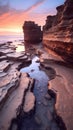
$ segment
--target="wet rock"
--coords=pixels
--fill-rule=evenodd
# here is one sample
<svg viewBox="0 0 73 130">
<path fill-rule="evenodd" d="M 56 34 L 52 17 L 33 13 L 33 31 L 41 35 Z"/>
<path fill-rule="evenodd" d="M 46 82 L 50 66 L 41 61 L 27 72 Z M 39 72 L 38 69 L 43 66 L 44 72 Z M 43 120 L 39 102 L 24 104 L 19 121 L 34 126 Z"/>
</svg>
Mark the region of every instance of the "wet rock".
<svg viewBox="0 0 73 130">
<path fill-rule="evenodd" d="M 51 130 L 51 127 L 49 126 L 45 129 L 47 130 Z"/>
<path fill-rule="evenodd" d="M 7 62 L 7 60 L 3 60 L 5 61 L 1 61 L 0 64 L 0 71 L 4 72 L 8 70 L 10 66 L 10 63 Z"/>
<path fill-rule="evenodd" d="M 51 100 L 51 96 L 48 94 L 46 94 L 45 97 L 45 99 L 50 100 Z"/>
<path fill-rule="evenodd" d="M 30 53 L 26 53 L 27 56 L 30 56 Z"/>
<path fill-rule="evenodd" d="M 41 62 L 40 61 L 39 58 L 36 62 L 37 63 Z"/>
<path fill-rule="evenodd" d="M 60 130 L 60 129 L 57 124 L 53 121 L 52 123 L 51 130 Z"/>
<path fill-rule="evenodd" d="M 25 55 L 25 53 L 15 52 L 16 53 L 7 54 L 7 58 L 11 60 L 18 60 Z M 26 57 L 25 56 L 25 58 L 26 58 Z"/>
<path fill-rule="evenodd" d="M 0 43 L 0 47 L 5 45 L 7 43 Z"/>
<path fill-rule="evenodd" d="M 21 57 L 20 56 L 19 61 L 24 61 L 28 59 L 28 57 L 29 56 L 25 55 Z"/>
<path fill-rule="evenodd" d="M 33 93 L 32 92 L 28 92 L 25 97 L 25 101 L 23 110 L 25 110 L 23 111 L 27 113 L 34 109 L 35 103 L 35 97 Z"/>
<path fill-rule="evenodd" d="M 4 104 L 5 102 L 8 97 L 9 94 L 10 96 L 10 94 L 14 89 L 15 91 L 16 86 L 17 88 L 19 83 L 19 78 L 20 74 L 17 70 L 13 70 L 15 71 L 11 72 L 4 76 L 0 78 L 0 109 Z"/>
<path fill-rule="evenodd" d="M 1 71 L 0 74 L 0 78 L 1 78 L 7 75 L 7 73 Z"/>
<path fill-rule="evenodd" d="M 46 99 L 43 99 L 43 102 L 42 102 L 44 106 L 48 106 L 48 103 Z"/>
<path fill-rule="evenodd" d="M 40 92 L 43 92 L 43 89 L 41 89 Z"/>
<path fill-rule="evenodd" d="M 9 44 L 13 42 L 11 41 L 6 42 Z"/>
<path fill-rule="evenodd" d="M 0 56 L 0 61 L 8 59 L 7 58 L 7 56 Z"/>
<path fill-rule="evenodd" d="M 66 76 L 64 80 L 64 77 L 57 77 L 53 80 L 52 80 L 49 87 L 52 89 L 53 87 L 57 92 L 56 107 L 57 112 L 59 115 L 60 116 L 61 116 L 64 122 L 63 124 L 66 125 L 67 130 L 71 130 L 73 127 L 73 123 L 72 125 L 73 120 L 72 111 L 73 106 L 72 101 L 72 94 L 73 88 L 72 90 L 71 87 L 71 86 L 70 82 L 68 85 L 67 80 L 69 82 L 67 78 L 66 80 Z M 67 75 L 69 75 L 70 76 L 68 72 Z M 71 89 L 71 90 L 72 91 L 68 91 L 70 90 Z M 68 87 L 69 84 L 69 89 Z M 71 79 L 70 80 L 71 82 Z"/>
<path fill-rule="evenodd" d="M 37 49 L 36 52 L 37 55 L 41 56 L 43 53 L 43 51 L 41 49 Z"/>
<path fill-rule="evenodd" d="M 0 54 L 4 55 L 9 54 L 14 52 L 15 51 L 9 48 L 6 49 L 0 49 Z"/>
<path fill-rule="evenodd" d="M 12 129 L 13 130 L 17 130 L 17 126 L 18 128 L 17 124 L 13 124 Z"/>
<path fill-rule="evenodd" d="M 53 117 L 50 111 L 48 109 L 47 114 L 47 116 L 50 122 L 51 121 L 53 120 Z"/>
<path fill-rule="evenodd" d="M 42 124 L 41 123 L 41 120 L 36 114 L 35 116 L 35 120 L 38 125 Z"/>
<path fill-rule="evenodd" d="M 31 72 L 35 71 L 36 70 L 32 69 Z"/>
<path fill-rule="evenodd" d="M 17 116 L 20 112 L 20 107 L 22 103 L 23 99 L 24 94 L 25 95 L 27 89 L 28 91 L 30 79 L 26 73 L 23 73 L 21 76 L 20 83 L 19 87 L 16 89 L 15 90 L 15 91 L 11 93 L 9 98 L 8 98 L 0 112 L 0 130 L 8 130 L 9 126 L 10 128 L 11 120 L 13 119 L 17 117 Z M 15 84 L 14 87 L 15 89 Z M 16 129 L 16 126 L 15 127 Z"/>
<path fill-rule="evenodd" d="M 41 105 L 41 103 L 42 102 L 38 101 L 38 105 Z"/>
<path fill-rule="evenodd" d="M 32 62 L 31 58 L 28 58 L 26 61 L 26 63 L 31 63 Z"/>
</svg>

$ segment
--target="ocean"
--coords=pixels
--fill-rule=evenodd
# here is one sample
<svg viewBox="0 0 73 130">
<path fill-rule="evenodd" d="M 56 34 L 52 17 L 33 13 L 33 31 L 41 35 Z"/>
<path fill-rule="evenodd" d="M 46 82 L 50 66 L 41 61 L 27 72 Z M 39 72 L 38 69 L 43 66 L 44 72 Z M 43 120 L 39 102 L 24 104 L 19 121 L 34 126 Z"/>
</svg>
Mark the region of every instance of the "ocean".
<svg viewBox="0 0 73 130">
<path fill-rule="evenodd" d="M 18 52 L 25 51 L 25 47 L 22 43 L 24 40 L 24 36 L 22 35 L 0 35 L 0 43 L 7 43 L 8 41 L 12 42 L 13 46 L 14 44 L 16 48 L 16 52 Z"/>
<path fill-rule="evenodd" d="M 0 35 L 0 43 L 11 41 L 13 42 L 16 41 L 20 41 L 24 39 L 24 36 L 22 35 Z"/>
</svg>

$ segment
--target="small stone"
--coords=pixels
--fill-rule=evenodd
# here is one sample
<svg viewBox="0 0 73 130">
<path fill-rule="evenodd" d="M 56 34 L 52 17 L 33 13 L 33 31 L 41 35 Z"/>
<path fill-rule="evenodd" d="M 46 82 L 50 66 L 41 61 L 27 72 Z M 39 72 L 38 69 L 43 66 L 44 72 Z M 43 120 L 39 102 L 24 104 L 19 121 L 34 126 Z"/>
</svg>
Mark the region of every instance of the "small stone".
<svg viewBox="0 0 73 130">
<path fill-rule="evenodd" d="M 38 104 L 39 105 L 42 103 L 39 101 Z"/>
<path fill-rule="evenodd" d="M 41 89 L 40 92 L 43 92 L 43 89 Z"/>
<path fill-rule="evenodd" d="M 47 114 L 47 116 L 50 122 L 51 121 L 53 120 L 53 117 L 50 111 L 48 109 Z"/>
<path fill-rule="evenodd" d="M 36 59 L 36 63 L 39 63 L 40 62 L 39 58 L 37 61 Z"/>
<path fill-rule="evenodd" d="M 47 130 L 51 130 L 50 126 L 49 126 L 45 129 Z"/>
<path fill-rule="evenodd" d="M 30 56 L 30 54 L 28 53 L 25 54 L 28 56 Z"/>
<path fill-rule="evenodd" d="M 46 99 L 43 99 L 43 102 L 42 102 L 44 106 L 47 106 L 48 105 L 48 101 L 47 103 Z"/>
<path fill-rule="evenodd" d="M 45 99 L 50 100 L 51 100 L 51 96 L 48 94 L 46 94 L 45 97 Z"/>
<path fill-rule="evenodd" d="M 17 130 L 17 124 L 13 124 L 12 129 L 13 130 Z"/>
<path fill-rule="evenodd" d="M 35 70 L 33 69 L 30 71 L 33 72 Z"/>
<path fill-rule="evenodd" d="M 35 120 L 38 125 L 42 124 L 41 123 L 41 119 L 37 116 L 35 116 Z"/>
</svg>

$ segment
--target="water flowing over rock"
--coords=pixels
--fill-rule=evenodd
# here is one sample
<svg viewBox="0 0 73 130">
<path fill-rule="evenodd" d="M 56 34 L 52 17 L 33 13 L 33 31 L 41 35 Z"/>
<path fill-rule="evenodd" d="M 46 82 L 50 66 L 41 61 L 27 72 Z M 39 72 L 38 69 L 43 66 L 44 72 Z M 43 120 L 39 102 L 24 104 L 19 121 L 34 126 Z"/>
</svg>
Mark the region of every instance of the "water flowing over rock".
<svg viewBox="0 0 73 130">
<path fill-rule="evenodd" d="M 24 25 L 23 25 L 24 39 L 26 42 L 35 43 L 43 41 L 42 40 L 42 34 L 43 34 L 41 30 L 41 26 L 37 26 L 39 25 L 34 23 L 36 22 L 29 21 L 25 21 Z"/>
<path fill-rule="evenodd" d="M 49 48 L 48 49 L 49 51 L 49 49 L 56 52 L 58 54 L 62 56 L 62 58 L 68 62 L 72 62 L 73 64 L 73 59 L 72 61 L 73 57 L 73 1 L 71 0 L 66 0 L 64 4 L 59 6 L 55 9 L 57 9 L 57 15 L 53 16 L 48 16 L 46 22 L 45 26 L 43 28 L 44 35 L 43 33 L 43 39 L 45 47 Z"/>
</svg>

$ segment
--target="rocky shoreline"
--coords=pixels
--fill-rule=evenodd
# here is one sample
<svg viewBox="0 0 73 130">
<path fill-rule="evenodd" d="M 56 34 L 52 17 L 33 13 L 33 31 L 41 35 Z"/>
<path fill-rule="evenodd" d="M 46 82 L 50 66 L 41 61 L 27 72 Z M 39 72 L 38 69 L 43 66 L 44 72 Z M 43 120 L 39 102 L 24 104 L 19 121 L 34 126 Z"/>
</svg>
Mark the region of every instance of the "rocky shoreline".
<svg viewBox="0 0 73 130">
<path fill-rule="evenodd" d="M 73 106 L 72 101 L 72 81 L 73 69 L 60 64 L 60 63 L 64 61 L 59 57 L 52 54 L 50 54 L 46 53 L 41 43 L 38 45 L 30 45 L 30 46 L 27 52 L 16 52 L 15 47 L 13 43 L 9 43 L 3 44 L 0 43 L 0 130 L 22 130 L 27 128 L 27 130 L 31 129 L 34 130 L 38 129 L 39 130 L 66 130 L 72 130 L 73 127 L 72 122 L 73 122 L 72 111 Z M 36 104 L 36 97 L 33 90 L 34 88 L 35 79 L 30 77 L 29 74 L 25 73 L 21 73 L 19 70 L 24 67 L 30 65 L 34 56 L 35 55 L 36 55 L 40 58 L 37 62 L 41 63 L 40 64 L 40 70 L 42 70 L 46 73 L 49 78 L 47 86 L 47 93 L 44 97 L 44 100 L 42 100 Z M 36 109 L 36 105 L 38 106 L 40 105 L 42 109 L 41 110 L 40 117 L 38 117 L 35 113 Z M 38 90 L 40 94 L 45 90 L 39 88 Z M 45 122 L 46 121 L 44 128 L 42 122 Z M 44 106 L 45 111 L 42 111 Z M 34 70 L 30 72 L 33 73 Z M 42 114 L 42 112 L 46 112 L 44 113 Z M 45 115 L 46 113 L 47 111 L 47 115 Z M 48 127 L 47 125 L 48 122 Z M 28 126 L 29 123 L 29 128 Z"/>
<path fill-rule="evenodd" d="M 15 51 L 15 47 L 12 43 L 8 43 L 2 44 L 0 42 L 0 118 L 0 130 L 6 130 L 8 129 L 10 125 L 10 120 L 11 122 L 12 118 L 16 118 L 17 115 L 16 112 L 19 106 L 23 106 L 24 110 L 24 112 L 30 112 L 34 107 L 35 103 L 35 99 L 34 95 L 31 91 L 34 83 L 34 80 L 29 77 L 28 74 L 24 73 L 25 74 L 20 73 L 19 69 L 20 71 L 21 66 L 25 66 L 31 63 L 31 60 L 30 55 L 28 52 L 27 54 L 24 52 L 17 52 Z M 25 106 L 24 104 L 23 97 L 28 97 L 26 98 L 25 99 Z M 27 102 L 29 102 L 28 106 L 27 103 Z M 24 96 L 25 95 L 27 96 Z"/>
</svg>

